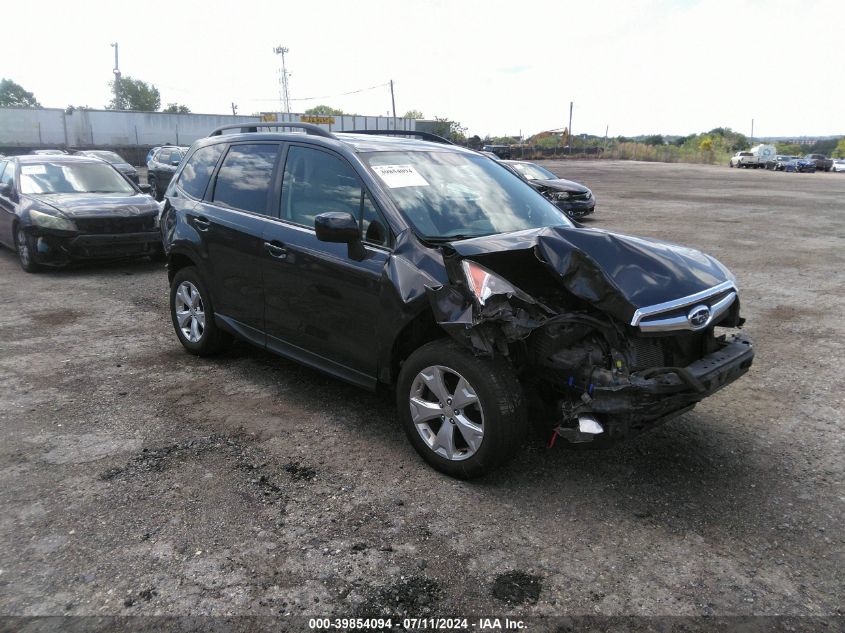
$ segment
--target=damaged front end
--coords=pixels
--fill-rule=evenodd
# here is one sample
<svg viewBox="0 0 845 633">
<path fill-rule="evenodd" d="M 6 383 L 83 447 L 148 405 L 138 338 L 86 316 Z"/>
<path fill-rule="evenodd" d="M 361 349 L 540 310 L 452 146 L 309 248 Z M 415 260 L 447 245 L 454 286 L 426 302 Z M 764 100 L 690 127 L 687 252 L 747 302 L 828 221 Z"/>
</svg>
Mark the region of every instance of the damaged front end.
<svg viewBox="0 0 845 633">
<path fill-rule="evenodd" d="M 742 325 L 734 277 L 715 260 L 691 249 L 599 231 L 555 227 L 452 243 L 442 250 L 450 283 L 427 290 L 437 323 L 456 340 L 481 355 L 505 355 L 515 368 L 531 404 L 533 417 L 550 431 L 572 442 L 611 441 L 633 434 L 690 410 L 695 404 L 748 371 L 754 356 L 751 340 L 742 334 L 717 334 L 715 328 L 736 328 Z"/>
</svg>

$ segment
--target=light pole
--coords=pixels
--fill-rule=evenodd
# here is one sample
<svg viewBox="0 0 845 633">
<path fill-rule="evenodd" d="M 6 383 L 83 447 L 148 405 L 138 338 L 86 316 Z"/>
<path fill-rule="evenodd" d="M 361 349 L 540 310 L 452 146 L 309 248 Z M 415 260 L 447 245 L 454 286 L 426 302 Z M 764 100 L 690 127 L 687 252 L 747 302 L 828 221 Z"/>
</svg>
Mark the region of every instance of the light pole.
<svg viewBox="0 0 845 633">
<path fill-rule="evenodd" d="M 288 82 L 288 78 L 289 74 L 286 70 L 285 59 L 285 54 L 290 51 L 287 47 L 278 46 L 273 49 L 274 53 L 281 56 L 280 81 L 280 100 L 284 113 L 290 113 L 290 102 Z"/>
<path fill-rule="evenodd" d="M 114 91 L 115 109 L 123 109 L 120 99 L 120 85 L 121 73 L 119 67 L 119 46 L 117 42 L 114 42 L 109 45 L 114 48 L 114 67 L 113 71 L 114 77 L 114 83 L 113 85 Z"/>
</svg>

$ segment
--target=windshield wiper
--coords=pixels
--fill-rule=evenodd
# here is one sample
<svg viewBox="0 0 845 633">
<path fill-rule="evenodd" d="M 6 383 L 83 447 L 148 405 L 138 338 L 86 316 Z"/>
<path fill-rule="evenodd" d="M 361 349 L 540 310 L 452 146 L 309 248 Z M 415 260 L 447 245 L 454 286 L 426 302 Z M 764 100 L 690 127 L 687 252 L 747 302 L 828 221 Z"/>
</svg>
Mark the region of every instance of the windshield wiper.
<svg viewBox="0 0 845 633">
<path fill-rule="evenodd" d="M 445 242 L 456 241 L 486 236 L 490 234 L 451 234 L 453 235 L 439 236 L 424 236 L 424 240 L 436 243 Z"/>
</svg>

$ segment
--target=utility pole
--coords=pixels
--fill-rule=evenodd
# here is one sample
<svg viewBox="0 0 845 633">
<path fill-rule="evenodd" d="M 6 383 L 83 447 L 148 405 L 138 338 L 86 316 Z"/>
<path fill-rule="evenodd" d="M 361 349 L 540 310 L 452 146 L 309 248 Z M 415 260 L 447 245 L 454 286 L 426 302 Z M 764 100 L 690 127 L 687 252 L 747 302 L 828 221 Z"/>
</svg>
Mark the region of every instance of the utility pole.
<svg viewBox="0 0 845 633">
<path fill-rule="evenodd" d="M 233 101 L 231 104 L 232 112 L 233 116 L 237 115 L 237 106 Z"/>
<path fill-rule="evenodd" d="M 114 66 L 113 70 L 114 78 L 114 84 L 113 84 L 115 104 L 115 109 L 123 109 L 120 97 L 120 85 L 121 73 L 119 67 L 119 46 L 117 41 L 110 44 L 114 49 Z"/>
<path fill-rule="evenodd" d="M 289 51 L 288 47 L 277 46 L 272 50 L 281 57 L 280 77 L 279 81 L 280 85 L 280 100 L 283 112 L 286 113 L 290 113 L 290 102 L 288 80 L 289 73 L 286 71 L 285 56 Z"/>
<path fill-rule="evenodd" d="M 569 140 L 568 138 L 569 144 L 569 154 L 573 153 L 572 152 L 573 137 L 572 130 L 572 120 L 573 108 L 574 102 L 570 101 L 569 123 L 568 130 Z"/>
<path fill-rule="evenodd" d="M 754 120 L 752 117 L 751 124 L 751 135 L 750 140 L 753 145 L 754 131 Z"/>
<path fill-rule="evenodd" d="M 393 80 L 391 79 L 389 83 L 390 85 L 390 89 L 392 106 L 392 110 L 394 122 L 394 129 L 396 124 L 395 118 L 396 120 L 396 111 L 395 104 L 394 91 Z"/>
</svg>

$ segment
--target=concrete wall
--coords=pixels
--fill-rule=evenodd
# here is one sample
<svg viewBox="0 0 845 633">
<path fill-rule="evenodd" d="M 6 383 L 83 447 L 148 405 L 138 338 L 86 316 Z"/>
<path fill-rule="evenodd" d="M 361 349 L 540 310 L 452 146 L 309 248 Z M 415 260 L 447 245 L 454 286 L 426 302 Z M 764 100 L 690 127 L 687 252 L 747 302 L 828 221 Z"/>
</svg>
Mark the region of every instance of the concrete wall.
<svg viewBox="0 0 845 633">
<path fill-rule="evenodd" d="M 0 153 L 17 153 L 46 148 L 71 148 L 75 149 L 102 148 L 134 150 L 128 154 L 145 154 L 150 147 L 167 143 L 186 145 L 206 136 L 216 127 L 235 123 L 259 121 L 258 117 L 244 116 L 117 111 L 80 109 L 69 112 L 59 109 L 0 108 Z M 415 121 L 411 119 L 351 115 L 330 117 L 334 121 L 319 125 L 332 132 L 356 129 L 392 129 L 415 130 Z M 277 121 L 299 121 L 306 115 L 276 113 Z"/>
</svg>

